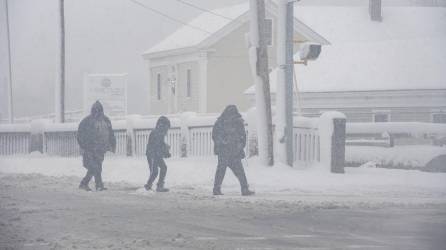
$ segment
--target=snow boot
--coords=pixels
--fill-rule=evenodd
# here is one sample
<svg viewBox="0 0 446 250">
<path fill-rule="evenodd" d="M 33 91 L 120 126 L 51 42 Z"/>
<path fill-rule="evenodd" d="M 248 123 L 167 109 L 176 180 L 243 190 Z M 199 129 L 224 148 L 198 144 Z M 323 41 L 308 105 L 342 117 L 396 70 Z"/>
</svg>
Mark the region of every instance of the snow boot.
<svg viewBox="0 0 446 250">
<path fill-rule="evenodd" d="M 159 192 L 169 192 L 169 189 L 164 187 L 164 183 L 160 183 L 162 184 L 158 184 L 157 187 L 156 191 Z"/>
<path fill-rule="evenodd" d="M 98 185 L 96 187 L 96 191 L 104 191 L 108 189 L 106 188 L 105 188 L 103 184 Z"/>
<path fill-rule="evenodd" d="M 213 191 L 213 195 L 216 195 L 214 196 L 219 195 L 223 195 L 223 193 L 222 193 L 220 188 L 214 188 Z"/>
<path fill-rule="evenodd" d="M 159 192 L 169 192 L 169 189 L 167 188 L 161 187 L 157 187 L 156 191 Z"/>
<path fill-rule="evenodd" d="M 87 185 L 89 184 L 85 184 L 81 182 L 79 186 L 79 190 L 80 189 L 87 191 L 92 191 L 92 189 Z"/>
<path fill-rule="evenodd" d="M 158 182 L 156 189 L 157 192 L 162 192 L 160 193 L 169 192 L 169 189 L 164 187 L 164 182 Z"/>
<path fill-rule="evenodd" d="M 241 189 L 241 192 L 242 196 L 251 196 L 255 194 L 255 192 L 248 189 L 250 188 L 247 187 L 245 187 Z"/>
<path fill-rule="evenodd" d="M 151 185 L 147 184 L 145 184 L 144 187 L 146 191 L 148 191 L 152 189 Z"/>
</svg>

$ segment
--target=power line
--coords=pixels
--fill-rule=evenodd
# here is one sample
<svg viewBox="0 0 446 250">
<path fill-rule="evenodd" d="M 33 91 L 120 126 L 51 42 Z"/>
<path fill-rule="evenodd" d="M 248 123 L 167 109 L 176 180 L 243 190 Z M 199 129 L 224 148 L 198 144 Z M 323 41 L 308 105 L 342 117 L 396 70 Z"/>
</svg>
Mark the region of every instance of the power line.
<svg viewBox="0 0 446 250">
<path fill-rule="evenodd" d="M 211 35 L 212 33 L 205 30 L 197 26 L 195 26 L 180 20 L 170 16 L 160 11 L 150 7 L 136 0 L 128 0 L 135 4 L 148 10 L 164 17 L 175 22 L 180 23 L 184 25 L 200 31 L 205 33 Z"/>
<path fill-rule="evenodd" d="M 234 19 L 228 17 L 217 13 L 203 8 L 199 6 L 193 4 L 183 0 L 176 0 L 176 1 L 188 6 L 192 7 L 201 11 L 203 11 L 214 15 L 225 19 L 230 21 L 234 21 Z"/>
</svg>

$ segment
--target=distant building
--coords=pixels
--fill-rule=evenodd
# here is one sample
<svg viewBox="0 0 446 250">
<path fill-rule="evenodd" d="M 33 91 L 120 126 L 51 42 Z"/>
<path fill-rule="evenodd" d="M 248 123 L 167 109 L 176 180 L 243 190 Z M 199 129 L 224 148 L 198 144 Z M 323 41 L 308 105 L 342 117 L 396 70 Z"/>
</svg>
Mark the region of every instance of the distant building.
<svg viewBox="0 0 446 250">
<path fill-rule="evenodd" d="M 253 84 L 252 75 L 249 63 L 245 35 L 249 30 L 249 6 L 248 3 L 211 11 L 217 15 L 205 12 L 191 21 L 188 26 L 184 26 L 153 47 L 146 51 L 143 55 L 148 64 L 150 79 L 150 114 L 173 113 L 185 111 L 208 112 L 221 112 L 224 107 L 229 104 L 237 104 L 241 110 L 247 109 L 250 105 L 244 93 L 247 88 Z M 277 5 L 267 0 L 267 15 L 271 28 L 271 45 L 269 51 L 269 63 L 271 68 L 275 68 L 276 19 Z M 310 41 L 325 44 L 329 42 L 298 19 L 295 19 L 295 38 L 304 41 Z M 199 27 L 205 31 L 195 29 L 190 26 Z"/>
<path fill-rule="evenodd" d="M 355 122 L 417 121 L 446 123 L 446 7 L 397 6 L 387 7 L 375 12 L 364 6 L 347 7 L 311 6 L 297 6 L 294 11 L 297 17 L 329 40 L 331 44 L 323 48 L 319 60 L 312 62 L 308 62 L 308 66 L 296 65 L 295 69 L 300 95 L 300 103 L 303 114 L 310 116 L 319 115 L 322 111 L 337 110 L 346 113 L 348 121 Z M 275 97 L 275 81 L 276 77 L 275 70 L 270 74 L 273 104 Z M 253 86 L 245 92 L 253 106 L 255 99 Z M 375 17 L 371 16 L 372 13 L 381 13 Z"/>
</svg>

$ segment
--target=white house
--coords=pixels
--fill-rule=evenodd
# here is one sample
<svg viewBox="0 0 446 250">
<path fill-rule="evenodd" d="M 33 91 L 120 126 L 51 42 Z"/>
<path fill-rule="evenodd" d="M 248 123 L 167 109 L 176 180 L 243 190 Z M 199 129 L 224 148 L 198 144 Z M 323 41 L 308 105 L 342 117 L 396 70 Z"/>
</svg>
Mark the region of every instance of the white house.
<svg viewBox="0 0 446 250">
<path fill-rule="evenodd" d="M 446 122 L 446 7 L 396 6 L 385 6 L 382 10 L 382 18 L 372 20 L 368 6 L 343 7 L 323 6 L 297 6 L 294 15 L 329 40 L 331 44 L 323 48 L 319 59 L 306 65 L 296 65 L 295 70 L 300 96 L 299 104 L 304 114 L 311 116 L 329 110 L 339 110 L 346 114 L 348 121 L 378 122 L 383 121 L 405 121 Z M 254 86 L 245 91 L 251 104 L 255 101 Z M 272 84 L 271 88 L 273 103 L 275 96 L 275 70 L 271 74 Z"/>
<path fill-rule="evenodd" d="M 211 11 L 217 15 L 207 12 L 198 16 L 187 25 L 181 28 L 156 45 L 145 52 L 142 57 L 147 61 L 150 77 L 150 114 L 174 113 L 185 111 L 208 112 L 220 112 L 227 104 L 237 104 L 242 111 L 249 107 L 249 102 L 243 92 L 253 84 L 248 58 L 245 35 L 249 30 L 249 4 L 245 3 Z M 329 45 L 328 41 L 299 19 L 295 19 L 295 38 L 302 41 L 310 41 Z M 271 45 L 269 51 L 269 63 L 271 68 L 275 68 L 275 39 L 277 6 L 270 1 L 266 1 L 267 16 L 271 29 Z"/>
</svg>

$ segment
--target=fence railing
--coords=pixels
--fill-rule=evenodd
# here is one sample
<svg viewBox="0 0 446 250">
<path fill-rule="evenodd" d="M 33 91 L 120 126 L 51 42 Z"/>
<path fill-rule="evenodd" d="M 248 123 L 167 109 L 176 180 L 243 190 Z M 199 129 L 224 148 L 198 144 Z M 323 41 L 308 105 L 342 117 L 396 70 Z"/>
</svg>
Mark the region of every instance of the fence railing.
<svg viewBox="0 0 446 250">
<path fill-rule="evenodd" d="M 437 144 L 442 145 L 446 144 L 446 124 L 434 123 L 412 122 L 383 122 L 379 123 L 348 123 L 346 127 L 347 139 L 346 144 L 354 146 L 368 146 L 391 147 L 395 145 L 420 144 Z"/>
<path fill-rule="evenodd" d="M 0 132 L 0 155 L 8 155 L 21 154 L 25 154 L 29 153 L 30 136 L 31 136 L 30 132 Z"/>
<path fill-rule="evenodd" d="M 311 163 L 320 161 L 320 138 L 318 132 L 318 130 L 314 128 L 310 128 L 294 127 L 293 134 L 293 145 L 295 154 L 294 155 L 294 162 L 300 162 Z"/>
<path fill-rule="evenodd" d="M 5 129 L 0 124 L 0 155 L 24 154 L 37 150 L 52 156 L 75 157 L 81 154 L 76 137 L 78 123 L 67 123 L 61 124 L 47 123 L 32 122 L 27 130 L 16 131 Z M 217 116 L 207 117 L 202 116 L 193 118 L 171 117 L 172 128 L 167 132 L 166 143 L 170 145 L 170 151 L 173 158 L 184 157 L 205 157 L 214 155 L 214 147 L 212 137 L 212 128 Z M 156 123 L 156 119 L 145 119 L 139 118 L 131 120 L 130 118 L 124 121 L 113 121 L 114 134 L 117 140 L 116 155 L 136 156 L 141 157 L 145 155 L 148 138 Z M 300 118 L 295 121 L 293 132 L 294 160 L 296 164 L 308 165 L 321 162 L 322 158 L 321 146 L 322 142 L 319 125 L 319 118 Z M 253 125 L 246 127 L 248 141 L 245 149 L 246 155 L 251 156 L 257 147 L 255 130 L 251 131 Z M 332 134 L 323 136 L 325 143 L 332 143 Z"/>
<path fill-rule="evenodd" d="M 198 157 L 201 156 L 206 156 L 213 155 L 213 147 L 214 145 L 212 139 L 212 126 L 202 126 L 198 127 L 191 127 L 189 130 L 189 143 L 188 152 L 190 156 Z"/>
<path fill-rule="evenodd" d="M 44 132 L 43 141 L 43 152 L 49 155 L 53 156 L 57 155 L 58 156 L 71 157 L 80 155 L 80 150 L 77 142 L 76 135 L 76 131 L 65 131 L 61 132 L 57 131 L 55 132 Z"/>
</svg>

